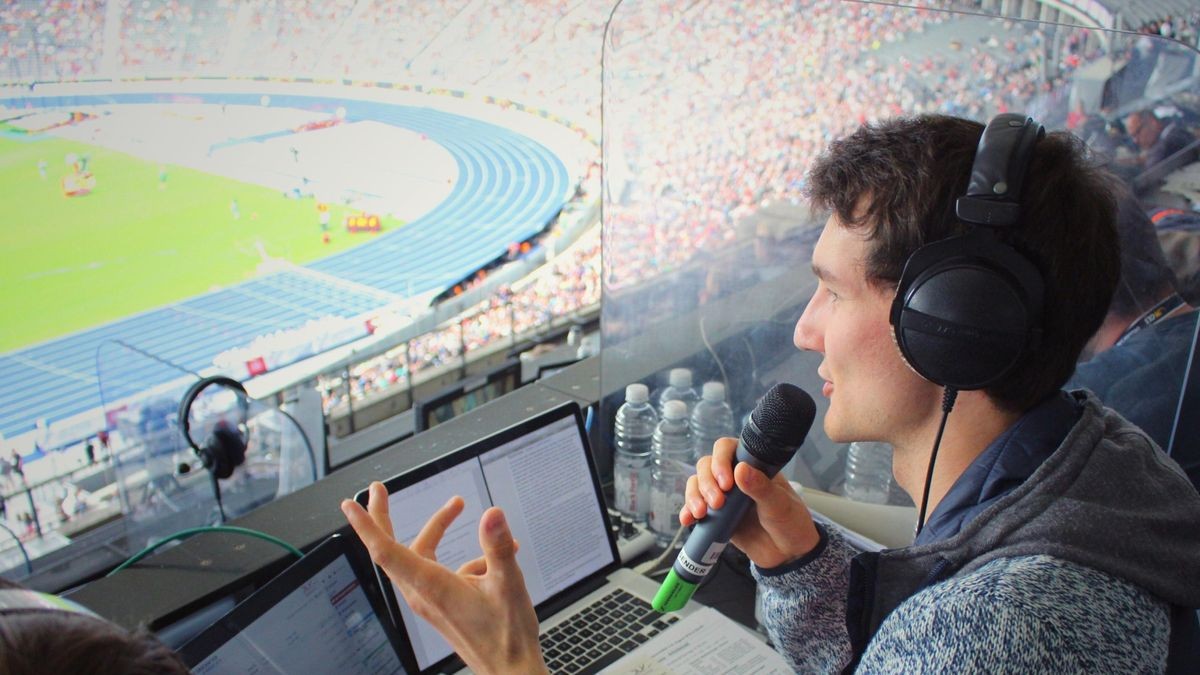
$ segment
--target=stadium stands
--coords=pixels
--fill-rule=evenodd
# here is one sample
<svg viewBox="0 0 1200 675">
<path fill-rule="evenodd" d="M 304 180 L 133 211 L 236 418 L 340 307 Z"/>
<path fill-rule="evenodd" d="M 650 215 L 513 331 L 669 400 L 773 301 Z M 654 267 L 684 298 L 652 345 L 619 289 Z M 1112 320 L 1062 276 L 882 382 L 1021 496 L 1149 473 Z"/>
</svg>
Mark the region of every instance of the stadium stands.
<svg viewBox="0 0 1200 675">
<path fill-rule="evenodd" d="M 1137 59 L 1138 42 L 1100 47 L 1087 30 L 1031 26 L 1007 39 L 960 32 L 952 16 L 931 8 L 896 11 L 884 5 L 816 0 L 805 13 L 777 3 L 626 3 L 608 40 L 619 56 L 605 64 L 608 82 L 626 97 L 607 112 L 612 188 L 619 190 L 621 173 L 636 175 L 634 199 L 614 201 L 607 213 L 606 283 L 615 291 L 687 264 L 697 251 L 718 251 L 732 242 L 738 221 L 764 204 L 796 202 L 802 195 L 804 170 L 827 142 L 867 119 L 906 110 L 934 110 L 976 116 L 1020 105 L 1055 127 L 1116 120 L 1113 110 L 1071 110 L 1062 79 L 1107 57 L 1117 63 Z M 612 2 L 481 2 L 450 0 L 419 2 L 285 0 L 245 3 L 234 0 L 147 0 L 139 2 L 13 0 L 0 8 L 8 39 L 0 45 L 0 84 L 81 79 L 235 76 L 408 84 L 424 89 L 456 89 L 532 105 L 575 119 L 600 117 L 601 42 Z M 453 154 L 460 172 L 454 192 L 429 216 L 357 248 L 308 265 L 312 275 L 279 272 L 132 318 L 1 356 L 0 434 L 24 434 L 39 418 L 51 421 L 97 407 L 102 377 L 107 400 L 122 398 L 163 376 L 159 370 L 97 366 L 97 352 L 113 340 L 126 341 L 191 369 L 203 369 L 223 350 L 322 316 L 352 317 L 380 307 L 382 295 L 405 296 L 444 291 L 547 226 L 573 189 L 562 162 L 532 140 L 489 124 L 412 108 L 345 102 L 349 118 L 368 119 L 426 134 Z M 554 262 L 539 276 L 503 290 L 467 312 L 466 319 L 410 341 L 408 357 L 380 357 L 352 368 L 351 398 L 362 398 L 394 384 L 399 375 L 448 365 L 467 350 L 479 349 L 600 301 L 600 246 L 597 236 Z M 1200 12 L 1178 12 L 1178 1 L 1104 0 L 1130 27 L 1196 44 Z M 716 103 L 693 110 L 680 103 L 701 95 Z M 283 96 L 271 105 L 309 105 L 313 99 Z M 725 128 L 754 130 L 736 137 L 707 131 Z M 705 145 L 670 142 L 675 138 L 711 138 Z M 222 100 L 258 104 L 258 93 Z M 996 1 L 968 3 L 968 9 L 995 9 Z M 339 392 L 327 392 L 326 408 L 342 403 Z M 348 280 L 350 285 L 321 283 L 322 275 Z M 816 92 L 798 85 L 825 82 Z M 377 292 L 354 292 L 354 283 Z"/>
<path fill-rule="evenodd" d="M 979 114 L 981 106 L 1003 107 L 1007 101 L 1027 101 L 1038 86 L 1054 92 L 1053 78 L 1091 60 L 1095 48 L 1079 30 L 1063 38 L 1062 62 L 1048 69 L 1035 61 L 1012 57 L 1041 50 L 1045 35 L 1039 30 L 1003 44 L 963 37 L 961 54 L 933 48 L 921 62 L 888 59 L 888 46 L 904 39 L 910 45 L 947 18 L 934 10 L 895 11 L 883 6 L 846 4 L 838 9 L 839 25 L 794 25 L 788 8 L 719 3 L 681 8 L 653 4 L 623 7 L 614 45 L 639 45 L 638 65 L 653 64 L 658 86 L 643 92 L 640 121 L 669 136 L 679 130 L 732 122 L 740 127 L 751 114 L 760 133 L 747 144 L 737 139 L 704 148 L 671 147 L 667 156 L 635 147 L 623 148 L 622 159 L 640 172 L 642 188 L 661 196 L 653 213 L 617 208 L 607 215 L 612 229 L 636 228 L 667 220 L 678 224 L 675 235 L 620 238 L 628 247 L 609 254 L 621 261 L 620 283 L 632 283 L 680 264 L 697 241 L 711 248 L 728 241 L 737 218 L 763 202 L 798 200 L 803 170 L 824 142 L 865 118 L 923 106 L 961 114 Z M 599 46 L 611 3 L 465 3 L 446 0 L 410 5 L 293 0 L 280 4 L 199 3 L 180 0 L 128 4 L 87 2 L 70 6 L 21 0 L 0 10 L 16 32 L 0 62 L 0 75 L 13 79 L 64 79 L 111 74 L 314 74 L 442 83 L 545 102 L 597 117 Z M 470 137 L 452 126 L 423 126 L 405 110 L 351 112 L 430 134 L 462 157 L 459 190 L 443 205 L 445 217 L 479 248 L 465 251 L 439 245 L 444 230 L 407 228 L 364 249 L 336 255 L 312 265 L 312 269 L 396 294 L 432 289 L 464 277 L 463 269 L 450 269 L 442 250 L 480 260 L 517 238 L 481 224 L 513 214 L 474 197 L 485 189 L 515 208 L 520 199 L 547 200 L 567 187 L 556 180 L 515 181 L 500 187 L 496 178 L 512 170 L 553 177 L 545 156 L 516 134 L 493 138 L 486 126 Z M 723 120 L 680 117 L 662 91 L 688 92 L 701 87 L 727 99 Z M 820 100 L 798 100 L 789 94 L 790 81 L 822 71 L 831 85 Z M 946 91 L 979 91 L 985 95 L 958 100 L 913 84 L 912 72 L 946 72 Z M 1143 26 L 1194 41 L 1198 16 L 1178 14 Z M 775 44 L 796 44 L 805 56 L 795 68 L 774 62 Z M 683 40 L 703 43 L 711 54 L 739 50 L 745 58 L 724 60 L 676 47 Z M 718 206 L 694 211 L 687 194 L 721 194 Z M 1047 101 L 1042 117 L 1053 123 L 1066 117 L 1065 101 Z M 760 63 L 753 73 L 712 70 L 712 63 Z M 818 22 L 830 18 L 833 0 L 821 0 L 812 14 Z M 752 109 L 737 105 L 748 92 L 770 103 Z M 693 166 L 691 171 L 655 174 L 655 166 Z M 616 78 L 639 71 L 620 64 L 611 75 Z M 0 428 L 16 430 L 30 419 L 24 416 Z M 396 259 L 414 262 L 399 273 Z M 836 52 L 836 63 L 821 57 Z M 413 250 L 426 251 L 419 263 Z"/>
<path fill-rule="evenodd" d="M 338 102 L 346 105 L 351 118 L 377 120 L 421 132 L 450 151 L 461 168 L 455 192 L 429 214 L 371 242 L 310 265 L 313 270 L 403 297 L 441 292 L 503 254 L 511 242 L 530 238 L 546 227 L 562 207 L 572 189 L 565 166 L 549 150 L 534 141 L 491 124 L 432 110 L 363 102 Z M 158 310 L 0 356 L 0 382 L 41 382 L 33 391 L 6 386 L 0 394 L 0 432 L 10 437 L 29 431 L 39 418 L 52 422 L 101 407 L 97 378 L 96 349 L 106 342 L 119 339 L 196 372 L 211 366 L 215 354 L 252 341 L 257 335 L 296 326 L 319 316 L 354 316 L 375 310 L 386 304 L 379 296 L 316 283 L 312 278 L 282 272 L 211 293 Z M 150 102 L 154 97 L 122 95 L 93 100 L 86 97 L 27 98 L 21 102 L 44 106 Z M 160 383 L 146 373 L 121 373 L 121 384 L 103 383 L 108 402 Z M 322 102 L 317 99 L 276 97 L 276 105 L 303 107 Z M 226 96 L 225 102 L 243 102 L 236 96 Z M 446 238 L 464 245 L 445 246 Z"/>
</svg>

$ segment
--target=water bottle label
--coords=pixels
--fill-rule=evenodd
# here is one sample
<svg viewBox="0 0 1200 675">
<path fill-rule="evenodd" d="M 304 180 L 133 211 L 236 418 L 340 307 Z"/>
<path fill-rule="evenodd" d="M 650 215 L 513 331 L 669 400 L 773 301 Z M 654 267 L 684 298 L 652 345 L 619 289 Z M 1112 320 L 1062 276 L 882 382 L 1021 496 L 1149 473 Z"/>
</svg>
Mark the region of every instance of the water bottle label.
<svg viewBox="0 0 1200 675">
<path fill-rule="evenodd" d="M 619 511 L 627 515 L 645 515 L 647 511 L 647 500 L 649 489 L 649 470 L 633 470 L 627 469 L 615 471 L 614 480 L 614 487 L 616 507 Z"/>
<path fill-rule="evenodd" d="M 650 528 L 655 532 L 664 533 L 674 532 L 679 526 L 678 521 L 678 515 L 682 511 L 685 501 L 685 497 L 682 489 L 674 490 L 654 490 L 651 495 L 651 507 L 649 519 Z"/>
</svg>

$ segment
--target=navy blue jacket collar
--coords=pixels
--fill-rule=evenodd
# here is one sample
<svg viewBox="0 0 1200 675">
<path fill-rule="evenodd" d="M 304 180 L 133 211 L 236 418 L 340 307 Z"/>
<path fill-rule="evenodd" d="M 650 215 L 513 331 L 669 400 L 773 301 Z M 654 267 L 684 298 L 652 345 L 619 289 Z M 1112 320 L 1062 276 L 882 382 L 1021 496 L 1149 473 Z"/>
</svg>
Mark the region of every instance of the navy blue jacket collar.
<svg viewBox="0 0 1200 675">
<path fill-rule="evenodd" d="M 1058 392 L 1028 411 L 994 441 L 972 462 L 939 503 L 914 543 L 920 545 L 953 537 L 967 523 L 994 502 L 1020 485 L 1060 446 L 1067 434 L 1079 419 L 1082 409 L 1080 404 L 1064 392 Z"/>
</svg>

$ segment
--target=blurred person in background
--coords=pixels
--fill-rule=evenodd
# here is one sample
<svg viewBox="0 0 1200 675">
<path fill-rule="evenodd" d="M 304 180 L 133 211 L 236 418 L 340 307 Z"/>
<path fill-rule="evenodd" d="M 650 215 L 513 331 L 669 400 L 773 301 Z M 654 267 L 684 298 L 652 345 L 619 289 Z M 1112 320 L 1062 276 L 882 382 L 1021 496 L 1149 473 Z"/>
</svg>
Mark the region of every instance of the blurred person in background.
<svg viewBox="0 0 1200 675">
<path fill-rule="evenodd" d="M 1160 118 L 1155 111 L 1147 109 L 1133 113 L 1125 118 L 1124 125 L 1129 136 L 1141 151 L 1136 160 L 1142 170 L 1146 171 L 1165 161 L 1186 148 L 1187 152 L 1178 162 L 1179 167 L 1196 160 L 1198 153 L 1197 149 L 1198 138 L 1184 126 L 1182 121 L 1175 117 L 1164 119 Z"/>
<path fill-rule="evenodd" d="M 1145 431 L 1165 451 L 1169 446 L 1197 319 L 1196 311 L 1177 291 L 1176 279 L 1161 248 L 1154 225 L 1132 193 L 1124 192 L 1118 203 L 1118 235 L 1121 247 L 1121 277 L 1104 321 L 1085 349 L 1082 361 L 1065 388 L 1086 388 L 1097 394 L 1105 404 Z M 1171 456 L 1187 473 L 1192 483 L 1200 490 L 1200 438 L 1178 438 Z"/>
</svg>

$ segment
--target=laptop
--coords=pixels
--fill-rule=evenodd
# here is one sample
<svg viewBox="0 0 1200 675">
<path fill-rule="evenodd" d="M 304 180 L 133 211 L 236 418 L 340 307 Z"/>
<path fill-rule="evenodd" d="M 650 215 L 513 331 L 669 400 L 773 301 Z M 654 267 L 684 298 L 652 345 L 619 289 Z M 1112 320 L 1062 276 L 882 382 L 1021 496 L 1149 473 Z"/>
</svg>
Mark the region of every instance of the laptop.
<svg viewBox="0 0 1200 675">
<path fill-rule="evenodd" d="M 214 673 L 337 673 L 341 675 L 415 673 L 409 650 L 390 620 L 378 584 L 378 578 L 360 543 L 336 534 L 282 572 L 178 650 L 182 658 L 195 675 Z"/>
<path fill-rule="evenodd" d="M 451 569 L 482 555 L 478 540 L 478 524 L 484 509 L 499 505 L 520 545 L 517 557 L 540 622 L 543 652 L 552 672 L 596 673 L 696 609 L 693 603 L 677 613 L 662 615 L 649 608 L 659 584 L 622 566 L 578 405 L 572 402 L 544 412 L 385 482 L 394 534 L 399 542 L 411 542 L 433 513 L 455 495 L 465 498 L 465 509 L 445 534 L 437 550 L 438 561 Z M 460 666 L 450 646 L 430 624 L 416 615 L 378 567 L 385 598 L 420 674 L 453 671 Z M 368 492 L 357 493 L 356 500 L 365 506 Z"/>
</svg>

